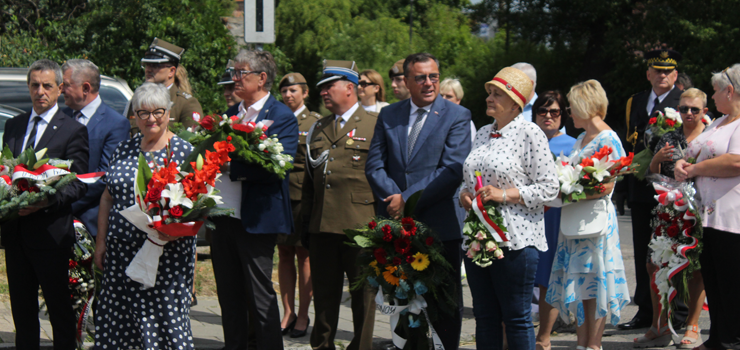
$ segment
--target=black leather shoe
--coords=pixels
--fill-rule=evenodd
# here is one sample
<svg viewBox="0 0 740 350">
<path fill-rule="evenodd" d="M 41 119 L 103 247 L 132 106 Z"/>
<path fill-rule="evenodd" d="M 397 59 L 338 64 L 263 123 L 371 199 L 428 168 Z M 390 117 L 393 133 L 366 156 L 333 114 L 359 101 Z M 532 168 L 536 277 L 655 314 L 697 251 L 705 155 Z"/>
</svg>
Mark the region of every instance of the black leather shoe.
<svg viewBox="0 0 740 350">
<path fill-rule="evenodd" d="M 616 327 L 621 330 L 631 330 L 650 327 L 652 323 L 651 319 L 638 316 L 635 316 L 632 320 L 626 323 L 620 324 Z"/>
<path fill-rule="evenodd" d="M 293 330 L 297 321 L 297 315 L 293 320 L 293 321 L 288 324 L 286 328 L 281 328 L 281 334 L 284 335 L 290 334 Z"/>
<path fill-rule="evenodd" d="M 290 334 L 290 338 L 299 338 L 304 336 L 307 335 L 307 331 L 308 327 L 310 324 L 310 319 L 309 317 L 306 326 L 306 328 L 302 330 L 295 329 L 294 328 Z"/>
</svg>

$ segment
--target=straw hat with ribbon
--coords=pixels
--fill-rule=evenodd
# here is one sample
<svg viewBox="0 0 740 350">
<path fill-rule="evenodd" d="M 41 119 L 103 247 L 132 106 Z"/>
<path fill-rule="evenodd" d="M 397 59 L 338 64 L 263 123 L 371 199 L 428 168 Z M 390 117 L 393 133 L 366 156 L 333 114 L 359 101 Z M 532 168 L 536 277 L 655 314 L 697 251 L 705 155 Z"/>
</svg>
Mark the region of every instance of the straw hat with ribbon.
<svg viewBox="0 0 740 350">
<path fill-rule="evenodd" d="M 505 67 L 497 73 L 493 79 L 485 84 L 487 89 L 490 84 L 497 87 L 504 91 L 510 98 L 522 108 L 527 104 L 529 96 L 531 95 L 533 84 L 529 78 L 525 73 L 518 69 L 510 67 Z"/>
</svg>

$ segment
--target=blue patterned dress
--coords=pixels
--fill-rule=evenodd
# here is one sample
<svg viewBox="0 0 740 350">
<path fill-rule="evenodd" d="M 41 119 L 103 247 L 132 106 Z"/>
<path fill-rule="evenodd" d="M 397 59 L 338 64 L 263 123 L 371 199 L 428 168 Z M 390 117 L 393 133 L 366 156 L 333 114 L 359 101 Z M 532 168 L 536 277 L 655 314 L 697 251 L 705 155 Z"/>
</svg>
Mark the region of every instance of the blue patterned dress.
<svg viewBox="0 0 740 350">
<path fill-rule="evenodd" d="M 629 292 L 626 280 L 620 245 L 616 210 L 609 200 L 609 226 L 606 234 L 599 237 L 586 239 L 566 239 L 561 232 L 547 292 L 546 301 L 559 311 L 564 320 L 569 321 L 569 315 L 574 314 L 580 327 L 584 323 L 585 315 L 582 300 L 596 299 L 596 319 L 604 317 L 611 311 L 610 322 L 614 325 L 619 324 L 621 309 L 630 302 Z M 581 148 L 581 144 L 586 132 L 579 135 L 571 153 L 572 162 L 578 162 L 582 158 L 592 155 L 605 145 L 614 149 L 609 159 L 618 159 L 626 154 L 616 133 L 610 130 L 606 130 L 599 133 L 590 143 Z"/>
</svg>

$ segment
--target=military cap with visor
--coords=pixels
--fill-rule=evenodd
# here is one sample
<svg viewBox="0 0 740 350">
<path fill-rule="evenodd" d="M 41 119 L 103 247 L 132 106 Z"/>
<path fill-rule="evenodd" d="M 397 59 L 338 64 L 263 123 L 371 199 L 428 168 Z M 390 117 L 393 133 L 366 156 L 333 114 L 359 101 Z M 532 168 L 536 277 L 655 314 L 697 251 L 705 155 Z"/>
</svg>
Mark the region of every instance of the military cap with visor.
<svg viewBox="0 0 740 350">
<path fill-rule="evenodd" d="M 307 85 L 307 81 L 301 73 L 293 72 L 294 73 L 289 73 L 284 76 L 280 81 L 278 87 L 280 89 L 287 86 L 298 85 Z"/>
<path fill-rule="evenodd" d="M 141 61 L 142 64 L 147 63 L 170 63 L 176 66 L 178 65 L 185 50 L 182 48 L 158 38 L 154 38 L 153 42 L 149 47 Z"/>
<path fill-rule="evenodd" d="M 663 49 L 653 50 L 646 53 L 644 57 L 646 59 L 648 67 L 660 70 L 669 70 L 676 69 L 677 63 L 682 60 L 682 55 L 678 52 L 673 50 Z"/>
<path fill-rule="evenodd" d="M 389 71 L 388 75 L 389 75 L 390 80 L 397 76 L 403 76 L 404 74 L 404 67 L 403 67 L 405 59 L 401 59 L 394 63 L 394 64 Z"/>
<path fill-rule="evenodd" d="M 324 60 L 323 74 L 317 85 L 319 87 L 324 84 L 337 80 L 344 80 L 349 81 L 357 85 L 359 82 L 359 71 L 355 62 L 353 61 L 331 60 Z"/>
<path fill-rule="evenodd" d="M 235 65 L 233 60 L 229 60 L 227 64 L 227 66 L 224 72 L 221 77 L 221 80 L 216 84 L 221 85 L 225 85 L 232 84 L 236 83 L 233 80 L 232 76 L 232 72 L 234 69 Z"/>
</svg>

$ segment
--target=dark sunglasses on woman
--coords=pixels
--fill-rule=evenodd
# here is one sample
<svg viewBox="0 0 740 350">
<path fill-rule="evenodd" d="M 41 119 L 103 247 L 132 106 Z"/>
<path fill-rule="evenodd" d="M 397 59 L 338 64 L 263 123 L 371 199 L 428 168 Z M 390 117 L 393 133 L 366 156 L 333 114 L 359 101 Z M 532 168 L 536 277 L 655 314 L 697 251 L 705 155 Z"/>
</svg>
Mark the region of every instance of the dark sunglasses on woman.
<svg viewBox="0 0 740 350">
<path fill-rule="evenodd" d="M 537 109 L 537 115 L 541 116 L 545 116 L 549 113 L 550 114 L 552 118 L 556 118 L 560 116 L 562 111 L 558 108 L 554 108 L 550 109 L 543 107 L 541 107 Z"/>
<path fill-rule="evenodd" d="M 697 115 L 701 112 L 702 109 L 696 107 L 680 106 L 679 105 L 678 109 L 680 113 L 688 114 L 689 112 L 690 110 L 692 114 Z"/>
</svg>

